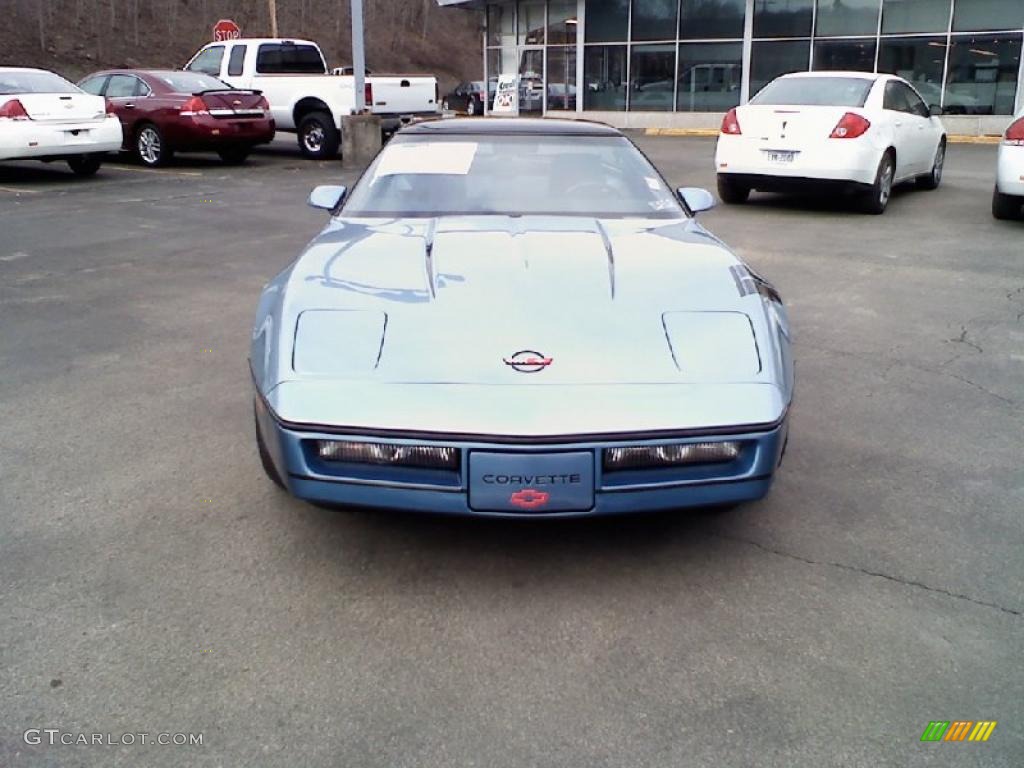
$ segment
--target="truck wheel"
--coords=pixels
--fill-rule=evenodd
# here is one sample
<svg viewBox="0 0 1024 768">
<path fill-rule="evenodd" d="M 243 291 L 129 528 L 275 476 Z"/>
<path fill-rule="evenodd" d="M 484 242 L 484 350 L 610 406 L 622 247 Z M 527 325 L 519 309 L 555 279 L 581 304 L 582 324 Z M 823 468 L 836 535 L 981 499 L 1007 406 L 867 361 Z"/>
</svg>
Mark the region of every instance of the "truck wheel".
<svg viewBox="0 0 1024 768">
<path fill-rule="evenodd" d="M 300 150 L 305 157 L 318 160 L 329 159 L 336 156 L 340 143 L 340 135 L 329 112 L 317 111 L 308 114 L 301 120 L 298 130 L 298 142 Z"/>
</svg>

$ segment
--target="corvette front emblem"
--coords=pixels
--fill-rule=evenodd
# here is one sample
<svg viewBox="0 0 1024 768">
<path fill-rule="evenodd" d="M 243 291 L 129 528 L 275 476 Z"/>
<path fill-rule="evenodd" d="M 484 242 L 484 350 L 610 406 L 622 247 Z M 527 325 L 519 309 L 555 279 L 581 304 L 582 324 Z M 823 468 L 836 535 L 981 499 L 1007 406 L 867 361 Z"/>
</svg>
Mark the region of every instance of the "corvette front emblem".
<svg viewBox="0 0 1024 768">
<path fill-rule="evenodd" d="M 541 353 L 529 350 L 525 350 L 516 353 L 509 358 L 503 358 L 504 364 L 519 372 L 528 373 L 534 373 L 542 371 L 553 363 L 553 358 L 544 356 Z"/>
<path fill-rule="evenodd" d="M 532 510 L 544 506 L 550 500 L 550 494 L 546 492 L 536 490 L 531 488 L 527 488 L 516 492 L 511 495 L 509 501 L 512 504 L 526 510 Z"/>
</svg>

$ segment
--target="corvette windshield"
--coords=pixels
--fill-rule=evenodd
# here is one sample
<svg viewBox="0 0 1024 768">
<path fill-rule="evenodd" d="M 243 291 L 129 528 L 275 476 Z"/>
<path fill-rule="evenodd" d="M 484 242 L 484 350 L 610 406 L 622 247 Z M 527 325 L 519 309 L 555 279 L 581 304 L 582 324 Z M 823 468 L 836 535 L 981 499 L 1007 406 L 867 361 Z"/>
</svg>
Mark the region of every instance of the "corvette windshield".
<svg viewBox="0 0 1024 768">
<path fill-rule="evenodd" d="M 611 136 L 521 135 L 462 135 L 428 136 L 397 136 L 376 158 L 355 188 L 343 210 L 344 216 L 388 216 L 417 217 L 447 215 L 584 215 L 590 217 L 633 217 L 682 218 L 685 214 L 666 184 L 644 156 L 626 138 Z"/>
</svg>

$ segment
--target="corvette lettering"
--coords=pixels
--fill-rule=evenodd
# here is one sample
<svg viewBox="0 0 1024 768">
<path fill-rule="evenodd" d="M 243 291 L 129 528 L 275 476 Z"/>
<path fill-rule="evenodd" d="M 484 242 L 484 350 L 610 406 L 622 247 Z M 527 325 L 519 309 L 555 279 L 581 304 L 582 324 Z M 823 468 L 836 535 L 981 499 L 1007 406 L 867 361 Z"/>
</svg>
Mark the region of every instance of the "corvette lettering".
<svg viewBox="0 0 1024 768">
<path fill-rule="evenodd" d="M 482 477 L 483 483 L 498 485 L 546 485 L 569 484 L 581 484 L 581 478 L 580 474 L 538 475 L 504 475 L 486 474 Z"/>
</svg>

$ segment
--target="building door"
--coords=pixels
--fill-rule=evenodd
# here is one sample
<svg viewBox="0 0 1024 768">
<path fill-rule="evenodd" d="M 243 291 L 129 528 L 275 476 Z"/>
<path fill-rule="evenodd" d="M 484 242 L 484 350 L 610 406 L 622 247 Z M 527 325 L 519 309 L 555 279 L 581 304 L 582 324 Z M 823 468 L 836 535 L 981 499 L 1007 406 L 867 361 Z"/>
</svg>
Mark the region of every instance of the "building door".
<svg viewBox="0 0 1024 768">
<path fill-rule="evenodd" d="M 544 84 L 545 80 L 544 63 L 544 48 L 524 48 L 520 50 L 519 87 L 519 102 L 520 114 L 529 115 L 542 115 L 544 108 Z"/>
</svg>

